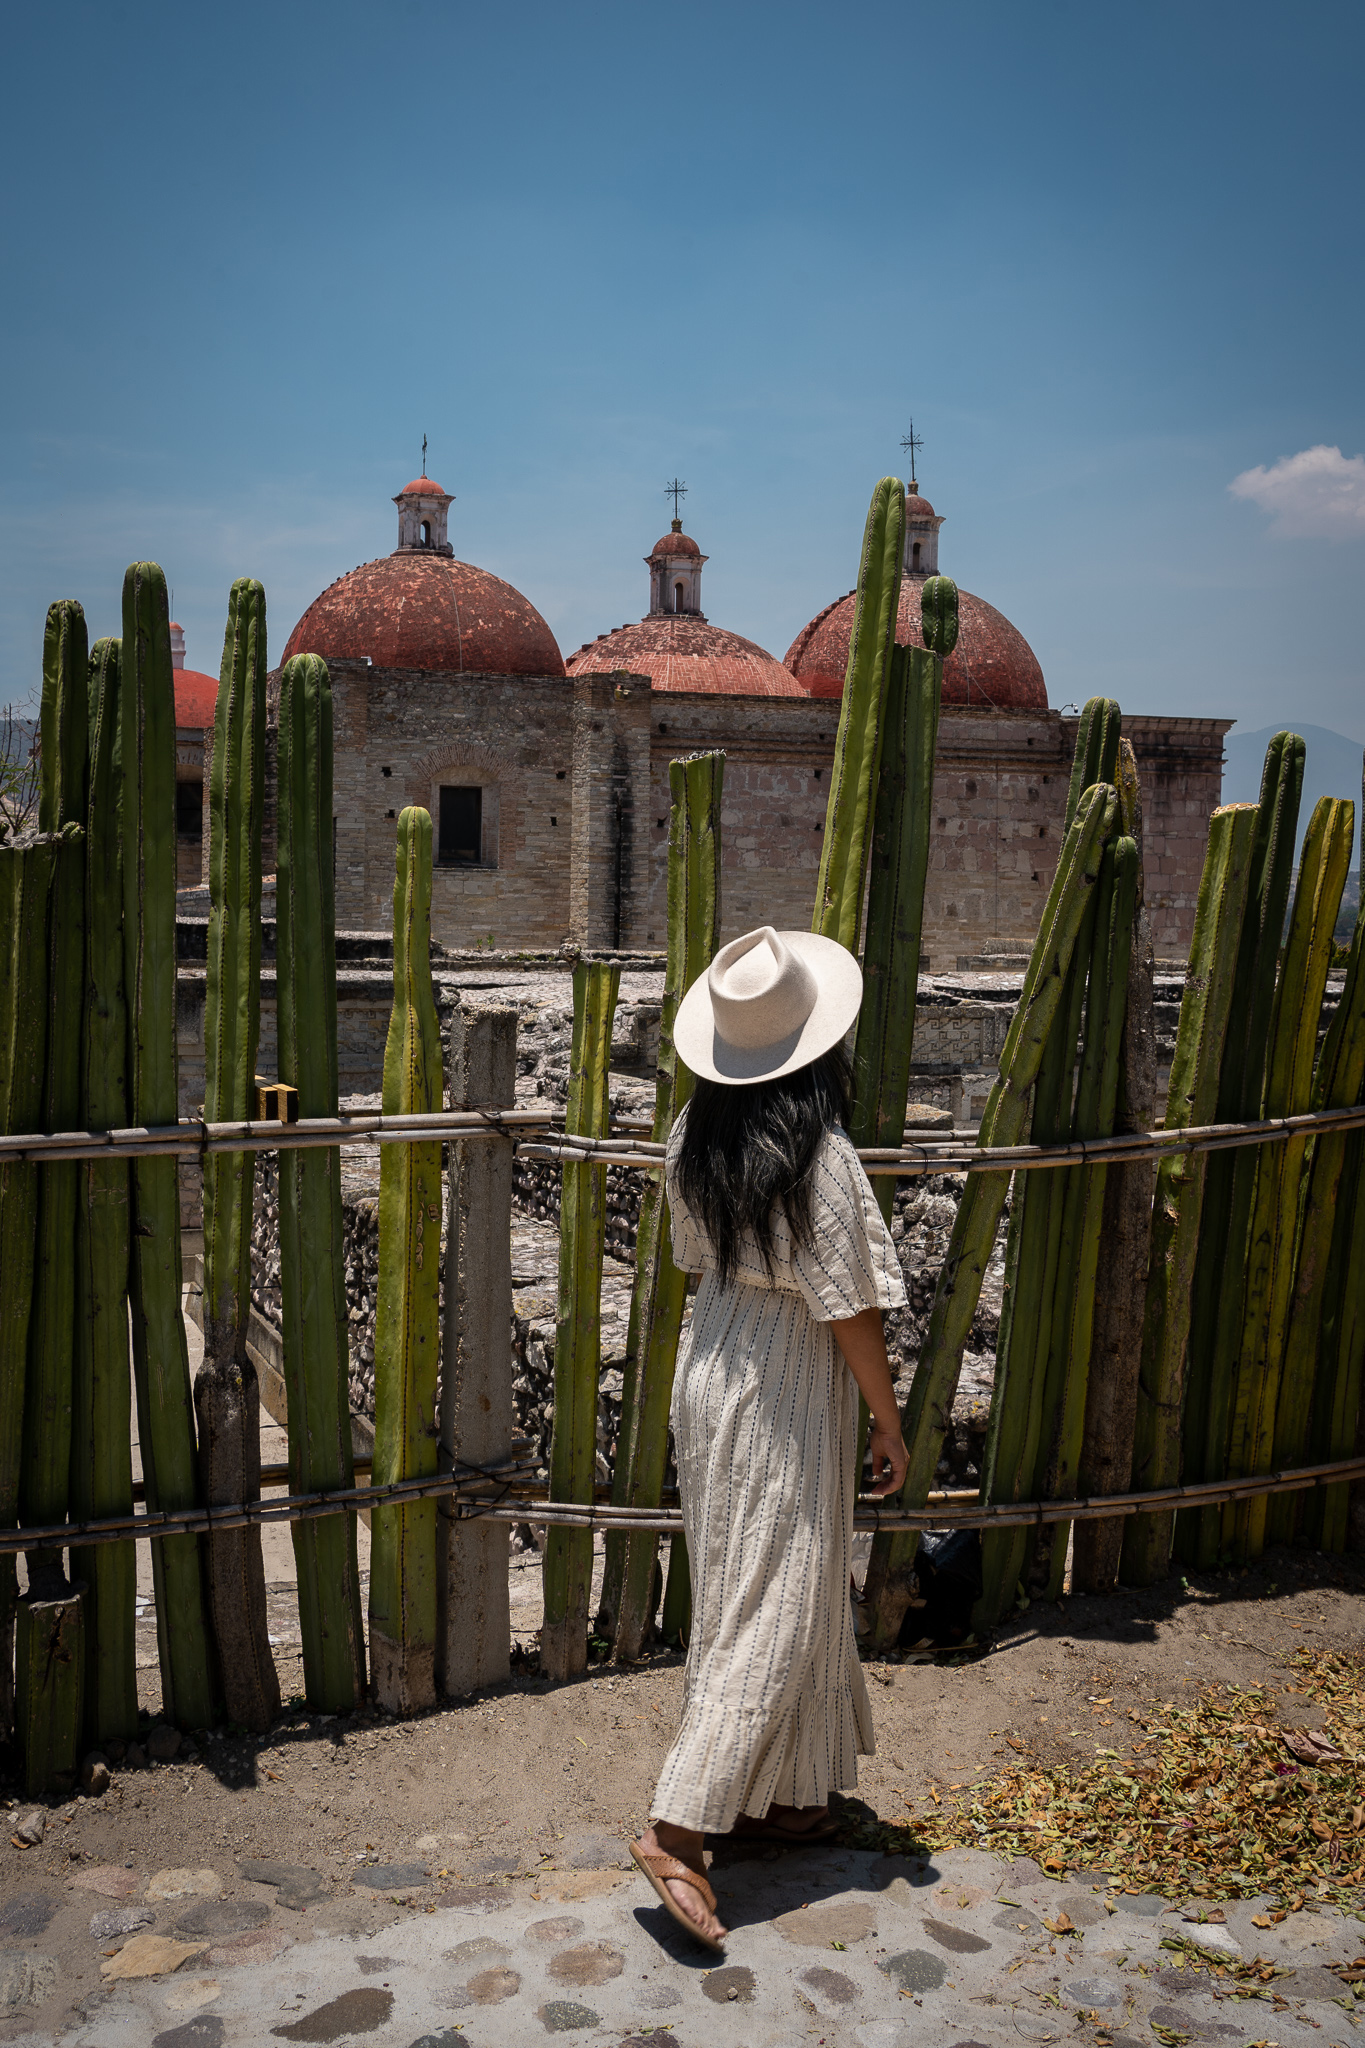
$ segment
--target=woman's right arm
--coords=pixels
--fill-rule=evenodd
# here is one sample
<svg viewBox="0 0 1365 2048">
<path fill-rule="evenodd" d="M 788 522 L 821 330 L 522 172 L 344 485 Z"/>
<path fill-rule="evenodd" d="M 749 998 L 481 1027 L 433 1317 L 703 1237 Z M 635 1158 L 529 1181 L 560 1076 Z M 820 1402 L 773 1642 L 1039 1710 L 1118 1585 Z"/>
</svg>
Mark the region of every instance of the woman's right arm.
<svg viewBox="0 0 1365 2048">
<path fill-rule="evenodd" d="M 881 1309 L 871 1306 L 853 1317 L 832 1323 L 834 1338 L 873 1416 L 868 1448 L 871 1453 L 873 1482 L 866 1491 L 875 1498 L 901 1490 L 908 1466 L 908 1452 L 902 1437 L 900 1416 L 889 1367 Z M 883 1477 L 884 1468 L 889 1468 L 889 1476 Z"/>
</svg>

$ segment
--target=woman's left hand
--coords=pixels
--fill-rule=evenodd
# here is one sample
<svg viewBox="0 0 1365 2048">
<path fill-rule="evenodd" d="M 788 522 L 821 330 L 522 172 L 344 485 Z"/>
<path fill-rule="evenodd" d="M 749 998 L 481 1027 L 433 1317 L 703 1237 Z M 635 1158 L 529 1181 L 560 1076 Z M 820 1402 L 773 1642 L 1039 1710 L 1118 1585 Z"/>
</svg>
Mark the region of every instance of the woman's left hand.
<svg viewBox="0 0 1365 2048">
<path fill-rule="evenodd" d="M 869 1437 L 869 1449 L 872 1471 L 872 1482 L 865 1490 L 870 1497 L 880 1497 L 899 1492 L 904 1483 L 908 1465 L 908 1453 L 898 1421 L 881 1425 L 874 1418 Z M 884 1470 L 888 1465 L 891 1469 L 887 1475 Z"/>
</svg>

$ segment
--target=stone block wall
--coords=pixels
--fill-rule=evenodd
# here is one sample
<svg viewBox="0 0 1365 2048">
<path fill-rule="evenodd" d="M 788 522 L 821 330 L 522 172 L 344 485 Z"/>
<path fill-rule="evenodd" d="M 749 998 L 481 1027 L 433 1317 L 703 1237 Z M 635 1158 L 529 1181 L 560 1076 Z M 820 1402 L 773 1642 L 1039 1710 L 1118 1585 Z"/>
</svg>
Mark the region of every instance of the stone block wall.
<svg viewBox="0 0 1365 2048">
<path fill-rule="evenodd" d="M 764 922 L 802 927 L 810 921 L 840 706 L 832 699 L 719 697 L 655 691 L 648 678 L 624 674 L 563 678 L 453 676 L 334 660 L 336 917 L 342 926 L 386 928 L 390 915 L 397 811 L 421 803 L 438 819 L 442 783 L 478 784 L 484 795 L 484 863 L 435 869 L 432 934 L 448 949 L 551 950 L 569 941 L 593 949 L 663 949 L 666 939 L 669 762 L 687 753 L 720 748 L 727 756 L 722 818 L 722 911 L 726 938 Z M 962 967 L 982 954 L 1023 950 L 1031 943 L 1057 862 L 1077 722 L 1054 711 L 1013 713 L 949 706 L 940 723 L 925 909 L 926 966 L 938 972 Z M 1147 892 L 1159 958 L 1183 958 L 1190 940 L 1209 815 L 1221 799 L 1223 720 L 1126 718 L 1143 779 Z M 275 755 L 273 732 L 267 760 L 266 871 L 274 869 Z"/>
</svg>

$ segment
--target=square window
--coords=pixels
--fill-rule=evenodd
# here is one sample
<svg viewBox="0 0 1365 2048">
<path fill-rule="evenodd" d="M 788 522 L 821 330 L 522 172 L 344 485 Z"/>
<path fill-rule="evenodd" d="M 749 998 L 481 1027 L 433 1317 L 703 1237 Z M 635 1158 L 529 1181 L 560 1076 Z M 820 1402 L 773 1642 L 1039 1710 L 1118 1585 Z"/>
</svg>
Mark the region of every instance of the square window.
<svg viewBox="0 0 1365 2048">
<path fill-rule="evenodd" d="M 439 865 L 480 865 L 482 858 L 483 792 L 480 786 L 442 786 L 439 793 L 438 847 L 437 857 Z"/>
</svg>

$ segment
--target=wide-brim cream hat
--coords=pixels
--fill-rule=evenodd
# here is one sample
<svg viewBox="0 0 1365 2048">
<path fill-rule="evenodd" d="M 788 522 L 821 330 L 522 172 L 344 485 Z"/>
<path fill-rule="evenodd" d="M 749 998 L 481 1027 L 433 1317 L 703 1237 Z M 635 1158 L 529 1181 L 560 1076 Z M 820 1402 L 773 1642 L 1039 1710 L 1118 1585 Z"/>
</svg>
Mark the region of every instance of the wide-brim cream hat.
<svg viewBox="0 0 1365 2048">
<path fill-rule="evenodd" d="M 766 925 L 726 944 L 683 997 L 674 1021 L 675 1050 L 695 1075 L 725 1084 L 736 1085 L 778 1078 L 808 1065 L 842 1040 L 858 1015 L 862 993 L 862 973 L 854 956 L 837 941 L 805 931 L 778 931 Z"/>
</svg>

